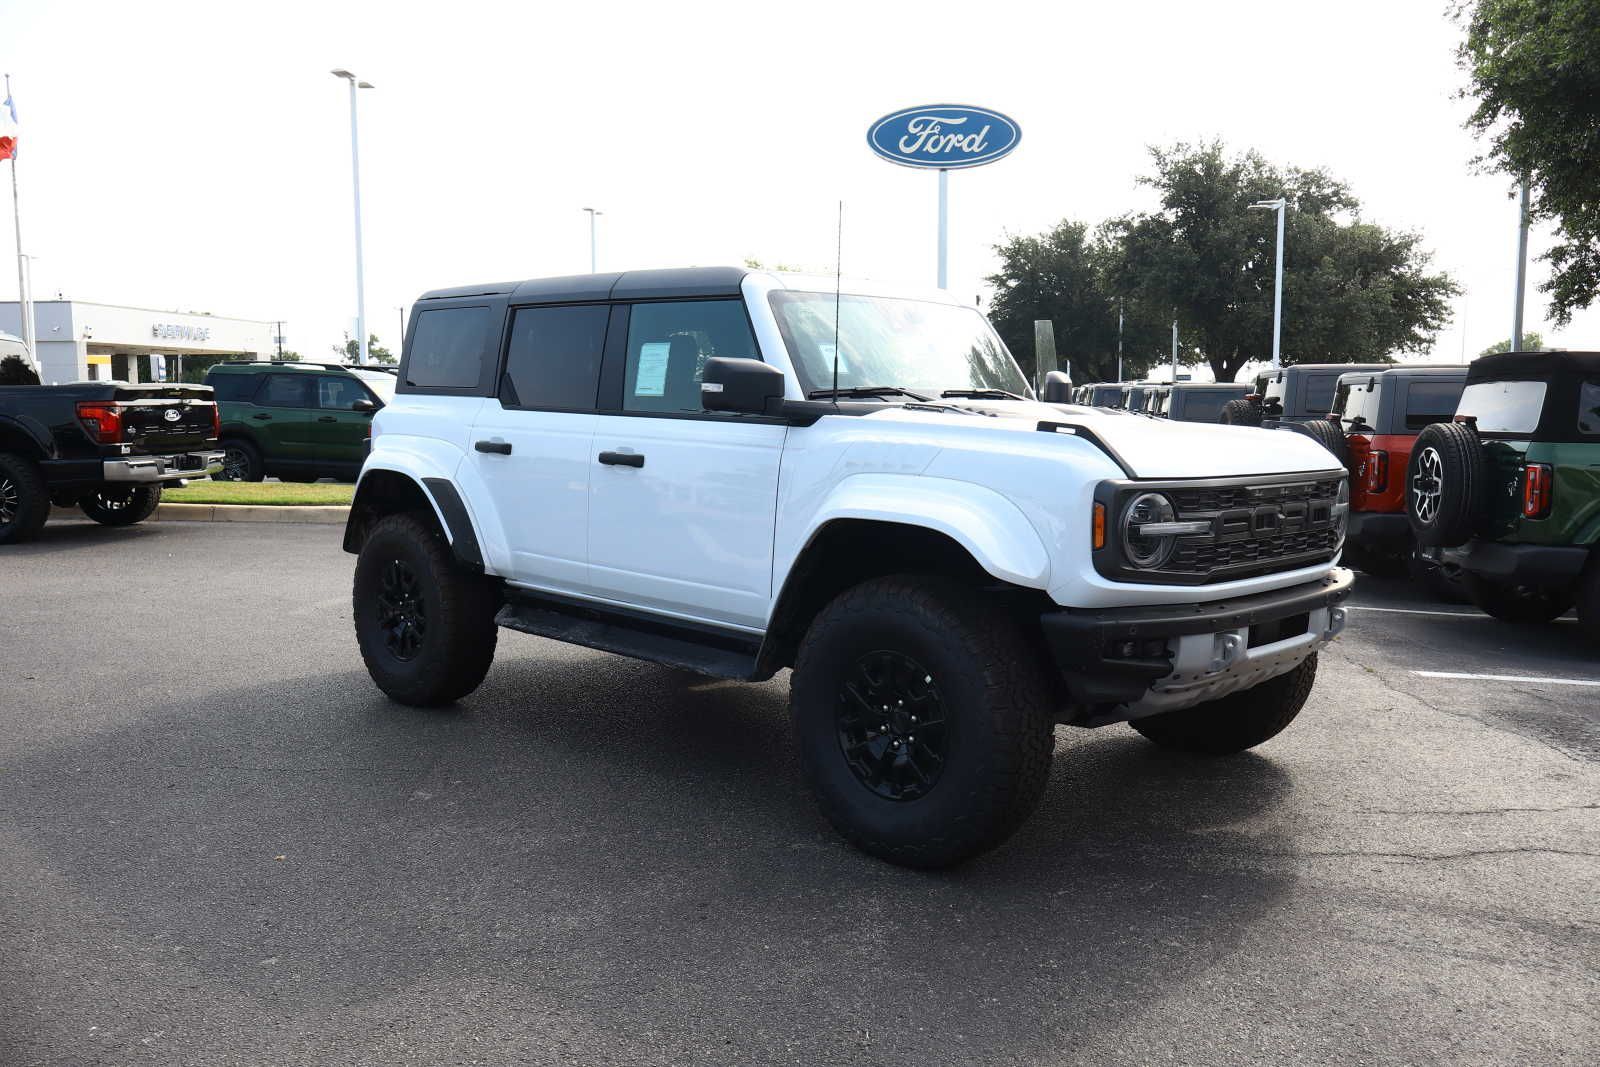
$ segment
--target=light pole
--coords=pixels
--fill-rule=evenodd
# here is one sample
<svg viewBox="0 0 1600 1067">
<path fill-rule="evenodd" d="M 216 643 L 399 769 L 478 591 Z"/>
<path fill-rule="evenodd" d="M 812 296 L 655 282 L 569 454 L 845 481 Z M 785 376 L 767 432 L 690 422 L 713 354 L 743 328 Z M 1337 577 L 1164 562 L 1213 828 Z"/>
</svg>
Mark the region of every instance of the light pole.
<svg viewBox="0 0 1600 1067">
<path fill-rule="evenodd" d="M 1524 298 L 1527 252 L 1530 218 L 1530 195 L 1528 183 L 1521 183 L 1517 259 L 1515 279 L 1514 321 L 1511 342 L 1511 351 L 1522 351 L 1524 311 Z"/>
<path fill-rule="evenodd" d="M 1257 202 L 1250 205 L 1250 209 L 1271 209 L 1277 211 L 1276 228 L 1276 252 L 1274 298 L 1274 317 L 1272 359 L 1271 367 L 1275 372 L 1280 366 L 1281 315 L 1282 288 L 1284 259 L 1284 224 L 1286 200 L 1280 197 L 1275 199 Z"/>
<path fill-rule="evenodd" d="M 591 245 L 591 273 L 597 273 L 596 232 L 596 218 L 604 212 L 591 207 L 586 207 L 582 209 L 589 213 Z"/>
<path fill-rule="evenodd" d="M 1123 298 L 1119 298 L 1118 336 L 1117 345 L 1117 383 L 1121 383 L 1123 379 L 1123 335 L 1124 303 Z"/>
<path fill-rule="evenodd" d="M 348 70 L 336 69 L 330 73 L 349 82 L 352 164 L 354 199 L 354 222 L 356 265 L 357 323 L 358 343 L 358 362 L 363 365 L 368 364 L 368 337 L 365 323 L 363 251 L 357 113 L 357 90 L 374 88 L 372 84 L 360 80 Z"/>
<path fill-rule="evenodd" d="M 399 323 L 398 344 L 403 348 L 405 328 L 405 310 L 404 306 L 397 306 L 396 308 L 399 318 Z"/>
</svg>

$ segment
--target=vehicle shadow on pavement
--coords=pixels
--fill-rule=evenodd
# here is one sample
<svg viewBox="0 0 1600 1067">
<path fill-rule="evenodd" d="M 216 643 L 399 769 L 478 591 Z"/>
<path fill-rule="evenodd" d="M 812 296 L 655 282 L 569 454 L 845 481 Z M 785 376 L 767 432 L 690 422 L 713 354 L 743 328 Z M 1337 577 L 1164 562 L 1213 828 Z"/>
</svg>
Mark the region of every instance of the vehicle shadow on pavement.
<svg viewBox="0 0 1600 1067">
<path fill-rule="evenodd" d="M 17 545 L 0 546 L 0 560 L 52 554 L 61 551 L 104 547 L 109 540 L 127 544 L 136 539 L 158 539 L 162 534 L 161 523 L 150 522 L 124 527 L 111 527 L 86 519 L 75 510 L 63 511 L 57 509 L 36 540 Z"/>
<path fill-rule="evenodd" d="M 1095 733 L 1059 731 L 1053 779 L 1041 809 L 1008 846 L 963 867 L 935 874 L 898 869 L 853 851 L 820 819 L 801 783 L 786 720 L 786 676 L 760 688 L 707 682 L 654 666 L 524 639 L 508 643 L 484 687 L 452 709 L 423 712 L 387 702 L 358 671 L 217 693 L 202 701 L 148 709 L 134 726 L 40 751 L 5 768 L 14 821 L 38 863 L 103 935 L 81 943 L 76 969 L 113 983 L 131 944 L 140 955 L 147 1011 L 168 1014 L 174 1051 L 225 1025 L 240 1039 L 304 1033 L 304 1018 L 337 1010 L 352 1039 L 427 1041 L 434 1016 L 479 1006 L 473 1027 L 504 1042 L 604 1042 L 614 1058 L 678 1062 L 714 1047 L 717 1061 L 1036 1061 L 1105 1034 L 1173 984 L 1199 982 L 1294 891 L 1292 819 L 1280 816 L 1293 784 L 1266 752 L 1213 762 L 1167 756 L 1119 726 Z M 51 988 L 51 976 L 24 951 L 0 993 L 0 1015 Z M 25 901 L 0 914 L 0 930 L 31 922 Z M 232 1013 L 210 1021 L 203 1006 L 221 996 Z"/>
</svg>

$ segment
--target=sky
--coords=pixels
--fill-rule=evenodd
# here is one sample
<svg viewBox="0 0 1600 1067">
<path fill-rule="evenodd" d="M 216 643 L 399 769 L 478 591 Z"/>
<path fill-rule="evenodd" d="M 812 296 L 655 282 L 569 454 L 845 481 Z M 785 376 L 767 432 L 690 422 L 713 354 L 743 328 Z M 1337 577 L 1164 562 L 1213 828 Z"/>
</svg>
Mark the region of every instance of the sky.
<svg viewBox="0 0 1600 1067">
<path fill-rule="evenodd" d="M 600 270 L 758 261 L 831 272 L 838 251 L 846 274 L 924 286 L 935 280 L 937 177 L 874 157 L 864 136 L 874 118 L 919 103 L 963 103 L 1001 110 L 1021 125 L 1021 146 L 1001 162 L 950 175 L 950 289 L 964 299 L 986 298 L 994 244 L 1009 234 L 1042 232 L 1064 217 L 1093 222 L 1154 205 L 1135 177 L 1149 171 L 1148 146 L 1218 139 L 1283 165 L 1322 166 L 1351 186 L 1368 221 L 1415 232 L 1464 289 L 1432 358 L 1467 359 L 1511 333 L 1517 212 L 1505 177 L 1475 173 L 1454 51 L 1461 35 L 1445 0 L 1063 3 L 700 3 L 361 3 L 0 0 L 0 70 L 9 72 L 20 118 L 22 233 L 34 262 L 34 295 L 284 321 L 288 346 L 307 356 L 329 356 L 355 316 L 348 85 L 328 72 L 345 67 L 375 85 L 359 97 L 368 330 L 387 343 L 417 294 L 441 286 L 588 271 L 590 206 L 597 207 Z M 1580 314 L 1562 331 L 1543 321 L 1545 267 L 1532 260 L 1526 324 L 1554 347 L 1600 348 L 1600 309 Z M 16 293 L 10 259 L 0 271 L 0 300 Z M 1535 227 L 1530 252 L 1549 246 L 1548 229 Z M 834 248 L 839 201 L 844 201 L 843 239 Z"/>
</svg>

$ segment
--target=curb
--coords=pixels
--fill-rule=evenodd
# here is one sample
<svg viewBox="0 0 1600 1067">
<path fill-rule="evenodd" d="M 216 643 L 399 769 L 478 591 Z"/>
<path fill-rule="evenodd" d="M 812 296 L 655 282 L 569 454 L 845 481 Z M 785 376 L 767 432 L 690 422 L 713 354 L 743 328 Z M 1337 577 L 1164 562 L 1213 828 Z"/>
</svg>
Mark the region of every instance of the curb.
<svg viewBox="0 0 1600 1067">
<path fill-rule="evenodd" d="M 223 505 L 176 503 L 163 503 L 158 505 L 152 520 L 159 521 L 211 522 L 247 522 L 301 524 L 345 524 L 350 510 L 349 506 L 330 505 Z"/>
</svg>

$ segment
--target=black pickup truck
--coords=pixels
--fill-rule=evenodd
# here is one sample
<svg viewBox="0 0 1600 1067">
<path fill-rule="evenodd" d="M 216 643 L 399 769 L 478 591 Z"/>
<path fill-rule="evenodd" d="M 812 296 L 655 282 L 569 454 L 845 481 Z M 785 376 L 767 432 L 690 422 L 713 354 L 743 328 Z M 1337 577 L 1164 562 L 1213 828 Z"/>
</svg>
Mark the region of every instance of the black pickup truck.
<svg viewBox="0 0 1600 1067">
<path fill-rule="evenodd" d="M 150 517 L 159 502 L 163 486 L 221 470 L 218 411 L 211 388 L 204 386 L 90 382 L 57 386 L 20 385 L 0 387 L 0 545 L 36 538 L 52 507 L 80 507 L 89 518 L 109 526 L 132 525 Z"/>
</svg>

